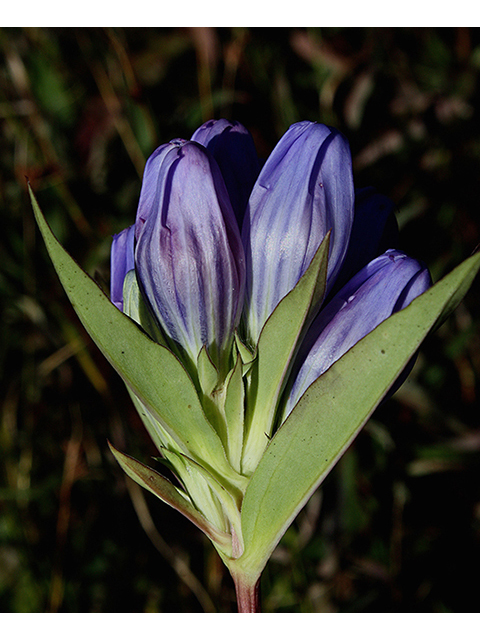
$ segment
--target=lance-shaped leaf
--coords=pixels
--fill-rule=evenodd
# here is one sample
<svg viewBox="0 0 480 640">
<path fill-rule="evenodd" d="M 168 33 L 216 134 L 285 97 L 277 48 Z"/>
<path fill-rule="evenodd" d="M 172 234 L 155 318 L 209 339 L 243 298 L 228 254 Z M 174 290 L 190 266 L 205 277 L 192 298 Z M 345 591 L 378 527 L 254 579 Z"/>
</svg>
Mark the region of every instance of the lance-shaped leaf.
<svg viewBox="0 0 480 640">
<path fill-rule="evenodd" d="M 243 484 L 244 480 L 236 474 L 227 461 L 220 439 L 205 417 L 193 384 L 179 360 L 168 350 L 152 341 L 133 321 L 117 309 L 92 279 L 82 270 L 57 241 L 45 220 L 30 188 L 33 209 L 49 253 L 64 288 L 77 314 L 88 332 L 102 352 L 126 383 L 148 408 L 175 440 L 181 450 L 195 458 L 204 466 L 222 475 L 236 486 Z"/>
<path fill-rule="evenodd" d="M 387 319 L 358 343 L 312 384 L 271 441 L 248 486 L 242 508 L 242 527 L 246 553 L 237 561 L 238 569 L 251 576 L 259 576 L 266 562 L 288 526 L 343 453 L 353 440 L 436 322 L 464 296 L 480 267 L 480 254 L 476 254 L 465 261 L 430 289 L 414 300 L 408 307 Z"/>
<path fill-rule="evenodd" d="M 329 233 L 317 251 L 309 267 L 295 287 L 278 305 L 267 321 L 260 335 L 257 357 L 252 366 L 251 372 L 250 395 L 255 388 L 255 400 L 251 412 L 246 416 L 247 430 L 243 456 L 243 472 L 249 474 L 255 469 L 273 429 L 273 421 L 279 397 L 288 371 L 299 340 L 305 331 L 311 309 L 317 309 L 323 296 L 325 288 L 329 242 Z"/>
<path fill-rule="evenodd" d="M 193 505 L 187 497 L 168 480 L 155 470 L 129 456 L 118 451 L 112 444 L 108 443 L 113 455 L 127 475 L 141 486 L 181 513 L 192 522 L 227 554 L 231 548 L 231 539 L 229 535 L 214 528 Z"/>
</svg>

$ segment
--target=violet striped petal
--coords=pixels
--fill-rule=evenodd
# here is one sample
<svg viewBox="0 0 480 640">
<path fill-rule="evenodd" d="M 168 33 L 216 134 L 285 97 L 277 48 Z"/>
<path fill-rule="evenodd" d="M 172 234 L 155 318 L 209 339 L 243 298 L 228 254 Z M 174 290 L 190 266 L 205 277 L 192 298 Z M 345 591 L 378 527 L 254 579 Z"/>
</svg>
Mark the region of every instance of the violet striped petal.
<svg viewBox="0 0 480 640">
<path fill-rule="evenodd" d="M 302 346 L 299 356 L 300 366 L 292 373 L 295 377 L 286 405 L 284 418 L 290 413 L 308 387 L 348 350 L 393 313 L 402 309 L 431 285 L 431 279 L 427 268 L 422 264 L 400 252 L 393 250 L 389 250 L 372 261 L 344 286 L 341 290 L 321 312 L 311 327 Z"/>
<path fill-rule="evenodd" d="M 241 227 L 249 197 L 260 170 L 260 163 L 256 151 L 253 139 L 249 131 L 238 122 L 224 119 L 206 121 L 192 136 L 191 140 L 198 142 L 208 149 L 215 159 L 221 171 L 239 227 Z"/>
<path fill-rule="evenodd" d="M 339 132 L 324 125 L 308 122 L 301 122 L 291 126 L 281 139 L 264 165 L 251 194 L 242 231 L 242 238 L 245 246 L 247 274 L 246 324 L 250 340 L 255 344 L 263 325 L 281 299 L 292 290 L 306 270 L 327 232 L 331 232 L 327 288 L 334 281 L 346 252 L 353 220 L 354 206 L 354 193 L 350 151 L 347 141 Z"/>
<path fill-rule="evenodd" d="M 215 161 L 205 148 L 196 143 L 177 140 L 162 148 L 153 159 L 145 174 L 139 205 L 137 221 L 138 238 L 135 257 L 137 274 L 143 292 L 154 313 L 167 335 L 181 346 L 195 364 L 202 346 L 206 345 L 214 364 L 221 367 L 225 364 L 225 350 L 230 343 L 241 312 L 244 288 L 244 256 L 239 232 L 222 176 Z M 159 172 L 152 171 L 154 165 Z"/>
</svg>

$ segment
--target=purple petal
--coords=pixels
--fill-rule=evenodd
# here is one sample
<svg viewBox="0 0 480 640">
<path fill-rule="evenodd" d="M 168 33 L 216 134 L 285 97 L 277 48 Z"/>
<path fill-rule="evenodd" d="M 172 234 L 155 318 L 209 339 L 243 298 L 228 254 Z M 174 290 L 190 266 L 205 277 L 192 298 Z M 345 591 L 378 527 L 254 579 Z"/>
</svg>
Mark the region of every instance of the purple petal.
<svg viewBox="0 0 480 640">
<path fill-rule="evenodd" d="M 428 269 L 420 263 L 397 251 L 389 250 L 362 269 L 331 301 L 323 310 L 310 328 L 298 359 L 303 362 L 297 374 L 287 402 L 285 416 L 288 415 L 308 387 L 348 350 L 393 313 L 402 309 L 431 285 Z"/>
<path fill-rule="evenodd" d="M 123 286 L 125 277 L 128 271 L 134 269 L 134 250 L 135 228 L 133 224 L 132 226 L 113 236 L 111 250 L 110 296 L 113 303 L 121 310 L 123 310 Z"/>
<path fill-rule="evenodd" d="M 275 148 L 262 169 L 251 195 L 242 231 L 247 263 L 247 325 L 251 341 L 256 342 L 263 325 L 281 299 L 292 290 L 309 265 L 315 253 L 328 231 L 332 231 L 330 248 L 327 286 L 331 286 L 344 258 L 352 226 L 354 206 L 354 194 L 350 152 L 347 141 L 339 132 L 324 125 L 308 122 L 300 122 L 290 127 Z"/>
<path fill-rule="evenodd" d="M 203 345 L 207 345 L 212 360 L 218 366 L 223 357 L 223 351 L 232 338 L 232 332 L 238 321 L 243 301 L 244 281 L 244 256 L 239 232 L 222 176 L 215 161 L 202 146 L 194 142 L 175 141 L 158 151 L 146 172 L 139 205 L 137 230 L 140 226 L 135 258 L 137 273 L 144 293 L 165 332 L 185 349 L 188 355 L 195 361 Z M 156 166 L 158 175 L 151 169 Z"/>
<path fill-rule="evenodd" d="M 215 159 L 223 176 L 238 223 L 241 227 L 249 197 L 260 170 L 260 165 L 253 140 L 248 130 L 238 122 L 221 119 L 208 121 L 195 131 L 191 139 L 201 144 L 208 149 Z"/>
</svg>

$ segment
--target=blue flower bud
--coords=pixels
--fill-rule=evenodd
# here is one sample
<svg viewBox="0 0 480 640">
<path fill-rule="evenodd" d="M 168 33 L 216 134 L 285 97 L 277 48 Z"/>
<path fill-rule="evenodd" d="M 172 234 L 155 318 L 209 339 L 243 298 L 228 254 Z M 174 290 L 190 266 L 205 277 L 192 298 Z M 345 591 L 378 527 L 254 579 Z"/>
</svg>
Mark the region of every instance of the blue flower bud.
<svg viewBox="0 0 480 640">
<path fill-rule="evenodd" d="M 243 302 L 245 273 L 244 255 L 238 228 L 222 176 L 215 160 L 203 146 L 191 141 L 176 140 L 159 148 L 147 162 L 137 215 L 136 227 L 137 243 L 135 257 L 137 276 L 144 295 L 165 333 L 183 348 L 195 364 L 204 344 L 214 364 L 223 370 L 234 330 L 238 322 Z"/>
<path fill-rule="evenodd" d="M 293 383 L 287 402 L 284 417 L 290 413 L 308 387 L 355 344 L 391 315 L 407 306 L 413 299 L 428 289 L 431 284 L 430 274 L 424 265 L 400 252 L 393 250 L 388 250 L 366 266 L 343 287 L 322 310 L 308 332 L 299 355 Z"/>
<path fill-rule="evenodd" d="M 135 228 L 133 224 L 132 226 L 113 236 L 111 251 L 111 266 L 110 289 L 110 296 L 113 303 L 123 312 L 123 287 L 126 273 L 134 268 L 134 240 Z"/>
<path fill-rule="evenodd" d="M 317 123 L 301 122 L 291 126 L 270 155 L 261 171 L 250 198 L 241 235 L 245 246 L 247 276 L 246 325 L 250 340 L 255 344 L 265 322 L 281 299 L 293 289 L 306 270 L 327 232 L 331 230 L 327 288 L 331 286 L 339 270 L 347 249 L 354 213 L 354 194 L 351 159 L 348 143 L 338 131 Z"/>
<path fill-rule="evenodd" d="M 208 149 L 215 159 L 221 171 L 239 227 L 241 228 L 249 197 L 260 170 L 260 164 L 252 137 L 249 131 L 238 122 L 224 119 L 206 121 L 192 136 L 191 140 L 198 142 Z"/>
</svg>

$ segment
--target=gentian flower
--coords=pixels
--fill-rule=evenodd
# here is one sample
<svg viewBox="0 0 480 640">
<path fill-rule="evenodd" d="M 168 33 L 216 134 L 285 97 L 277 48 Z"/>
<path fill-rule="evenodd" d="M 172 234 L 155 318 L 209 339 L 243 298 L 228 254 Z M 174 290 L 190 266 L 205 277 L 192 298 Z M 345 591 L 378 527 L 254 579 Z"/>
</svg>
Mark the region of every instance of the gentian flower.
<svg viewBox="0 0 480 640">
<path fill-rule="evenodd" d="M 255 345 L 265 322 L 281 299 L 291 291 L 308 267 L 314 255 L 327 233 L 331 232 L 327 282 L 327 289 L 331 286 L 340 269 L 346 253 L 354 216 L 354 193 L 349 144 L 339 132 L 324 125 L 308 122 L 300 122 L 290 127 L 272 152 L 262 169 L 250 197 L 242 232 L 247 264 L 246 325 L 249 339 Z"/>
<path fill-rule="evenodd" d="M 136 230 L 135 268 L 140 286 L 149 305 L 167 336 L 181 347 L 195 365 L 202 346 L 206 346 L 214 365 L 224 369 L 229 356 L 228 349 L 242 309 L 244 286 L 244 256 L 239 232 L 222 176 L 215 161 L 204 147 L 194 142 L 176 140 L 159 148 L 147 162 L 137 215 Z"/>
<path fill-rule="evenodd" d="M 303 344 L 296 369 L 293 386 L 288 397 L 284 414 L 284 420 L 292 410 L 308 387 L 348 350 L 391 315 L 404 308 L 416 297 L 425 291 L 431 284 L 430 274 L 424 265 L 396 250 L 388 250 L 383 254 L 375 259 L 362 269 L 338 292 L 319 314 L 309 330 Z"/>
<path fill-rule="evenodd" d="M 224 559 L 243 555 L 242 506 L 245 489 L 264 455 L 276 427 L 282 432 L 284 422 L 295 423 L 294 409 L 310 385 L 355 344 L 432 284 L 426 267 L 395 249 L 398 231 L 392 202 L 371 189 L 354 190 L 350 151 L 347 141 L 337 130 L 317 123 L 301 122 L 289 127 L 261 169 L 250 134 L 239 123 L 213 119 L 200 127 L 189 141 L 176 139 L 156 149 L 146 164 L 135 224 L 113 238 L 111 262 L 111 300 L 141 326 L 147 334 L 177 355 L 194 386 L 204 418 L 219 438 L 222 460 L 209 461 L 210 454 L 197 442 L 195 451 L 161 422 L 138 397 L 133 397 L 156 444 L 186 490 L 182 495 L 208 522 L 216 540 L 231 536 L 231 547 L 223 547 Z M 310 294 L 302 287 L 302 309 L 289 330 L 288 344 L 277 363 L 270 331 L 269 357 L 273 370 L 266 370 L 261 335 L 264 325 L 306 272 L 328 233 L 328 261 L 322 268 L 327 277 L 322 300 L 317 291 L 317 276 L 308 275 Z M 273 334 L 282 339 L 283 310 L 272 320 Z M 148 487 L 152 471 L 141 476 Z"/>
<path fill-rule="evenodd" d="M 190 141 L 177 139 L 159 147 L 147 161 L 135 224 L 113 237 L 111 259 L 111 303 L 58 243 L 31 194 L 34 211 L 54 264 L 84 326 L 125 381 L 133 401 L 164 462 L 180 481 L 176 485 L 152 468 L 110 447 L 117 460 L 130 477 L 185 515 L 209 537 L 233 576 L 240 611 L 257 611 L 257 584 L 263 568 L 283 533 L 387 393 L 400 384 L 420 342 L 452 308 L 480 268 L 479 256 L 473 256 L 408 310 L 402 311 L 432 284 L 426 266 L 395 249 L 397 232 L 392 203 L 372 190 L 354 191 L 349 146 L 338 130 L 307 121 L 294 124 L 280 140 L 261 170 L 250 135 L 240 124 L 219 119 L 201 126 Z M 317 250 L 328 236 L 328 255 Z M 370 333 L 386 320 L 385 330 Z M 369 334 L 361 349 L 352 348 Z M 357 375 L 364 365 L 365 379 Z"/>
</svg>

